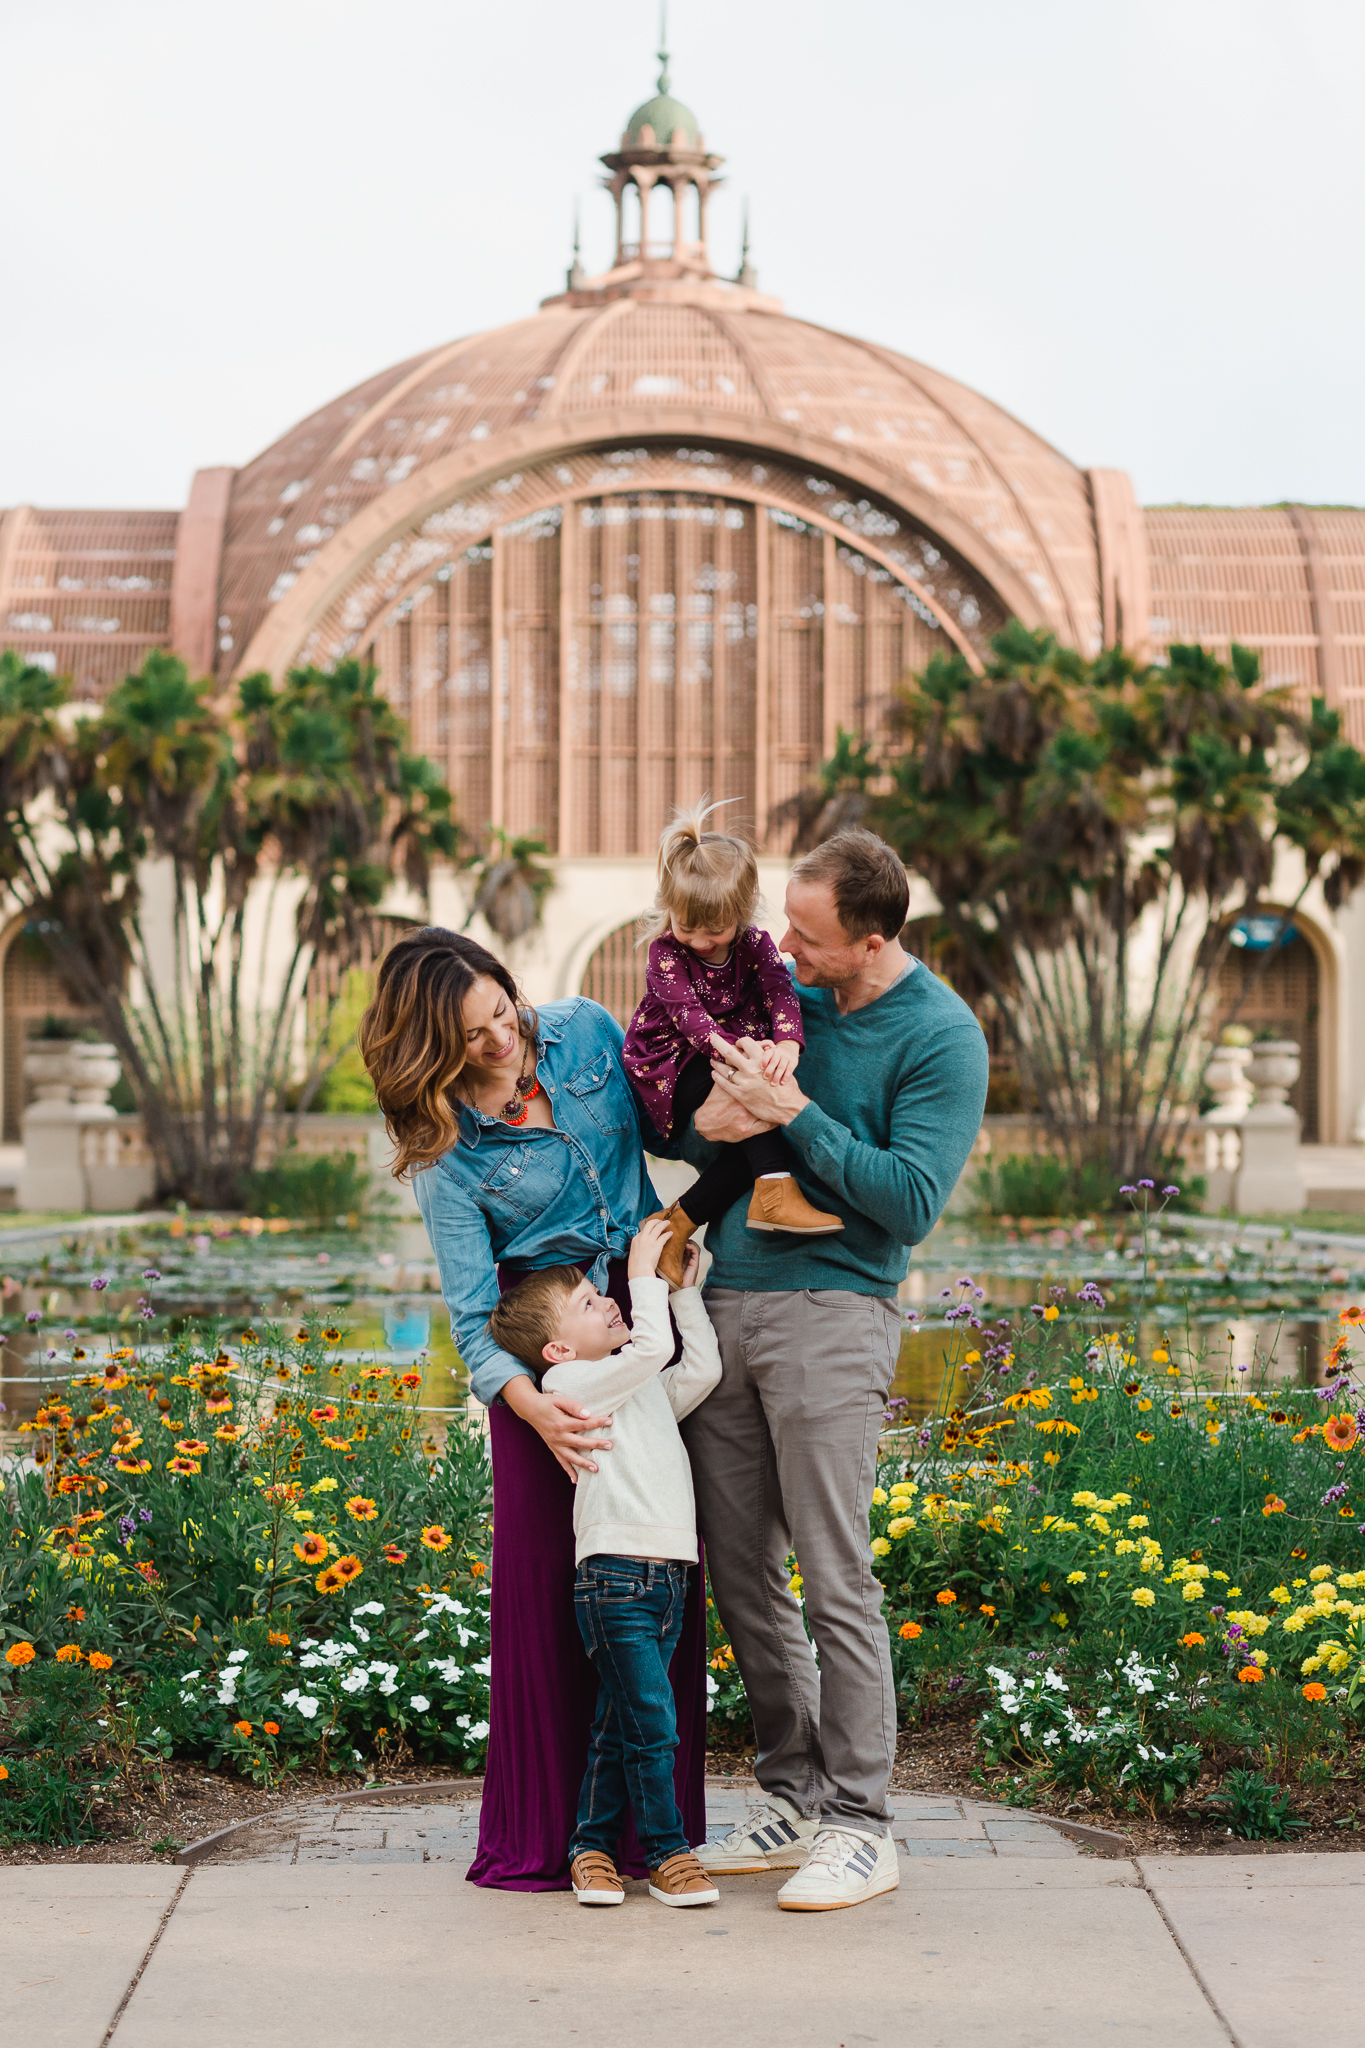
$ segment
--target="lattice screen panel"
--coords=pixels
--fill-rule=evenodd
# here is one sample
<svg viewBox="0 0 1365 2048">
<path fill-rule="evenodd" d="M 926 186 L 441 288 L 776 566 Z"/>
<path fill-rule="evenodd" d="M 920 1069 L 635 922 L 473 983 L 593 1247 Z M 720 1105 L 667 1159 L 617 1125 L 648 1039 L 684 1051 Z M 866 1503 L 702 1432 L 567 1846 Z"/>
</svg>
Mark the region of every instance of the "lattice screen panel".
<svg viewBox="0 0 1365 2048">
<path fill-rule="evenodd" d="M 639 931 L 637 923 L 633 920 L 614 930 L 596 949 L 585 968 L 581 983 L 581 993 L 602 1004 L 624 1028 L 628 1024 L 646 989 L 647 947 L 638 945 Z"/>
<path fill-rule="evenodd" d="M 1240 998 L 1235 1020 L 1258 1034 L 1267 1030 L 1280 1037 L 1297 1041 L 1301 1052 L 1301 1074 L 1288 1099 L 1302 1119 L 1302 1142 L 1319 1143 L 1319 966 L 1313 947 L 1299 935 L 1266 963 L 1261 955 L 1240 954 L 1224 963 L 1219 975 L 1217 995 L 1217 1030 L 1230 1018 Z"/>
</svg>

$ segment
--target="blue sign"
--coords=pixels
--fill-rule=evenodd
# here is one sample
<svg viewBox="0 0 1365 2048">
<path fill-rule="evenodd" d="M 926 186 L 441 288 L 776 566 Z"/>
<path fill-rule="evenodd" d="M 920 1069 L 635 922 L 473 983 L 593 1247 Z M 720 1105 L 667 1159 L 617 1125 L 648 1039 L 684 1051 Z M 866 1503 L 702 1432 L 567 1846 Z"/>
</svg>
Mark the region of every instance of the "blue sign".
<svg viewBox="0 0 1365 2048">
<path fill-rule="evenodd" d="M 1277 946 L 1286 947 L 1298 937 L 1297 928 L 1292 922 L 1282 928 L 1280 916 L 1260 914 L 1244 917 L 1234 924 L 1229 934 L 1230 944 L 1250 952 L 1264 952 Z"/>
<path fill-rule="evenodd" d="M 383 1320 L 386 1345 L 392 1350 L 416 1352 L 428 1348 L 431 1327 L 431 1310 L 427 1307 L 394 1304 L 385 1307 Z"/>
</svg>

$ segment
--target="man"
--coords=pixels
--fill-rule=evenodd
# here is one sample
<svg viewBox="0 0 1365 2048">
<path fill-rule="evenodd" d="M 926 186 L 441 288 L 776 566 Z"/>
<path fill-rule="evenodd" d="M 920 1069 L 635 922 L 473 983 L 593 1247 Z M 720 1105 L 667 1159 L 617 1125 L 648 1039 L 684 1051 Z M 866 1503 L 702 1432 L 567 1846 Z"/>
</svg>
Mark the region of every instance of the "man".
<svg viewBox="0 0 1365 2048">
<path fill-rule="evenodd" d="M 756 1051 L 714 1039 L 716 1087 L 695 1118 L 695 1136 L 716 1142 L 743 1138 L 760 1122 L 780 1125 L 797 1159 L 797 1179 L 807 1199 L 843 1218 L 842 1233 L 807 1238 L 748 1229 L 741 1202 L 707 1233 L 714 1261 L 704 1297 L 721 1344 L 723 1382 L 684 1425 L 717 1610 L 732 1642 L 753 1713 L 765 1807 L 700 1857 L 710 1872 L 795 1869 L 778 1896 L 783 1908 L 817 1910 L 857 1904 L 899 1883 L 887 1793 L 896 1735 L 894 1686 L 880 1588 L 870 1568 L 869 1513 L 882 1413 L 898 1357 L 901 1324 L 896 1295 L 912 1247 L 929 1233 L 957 1181 L 981 1122 L 988 1068 L 985 1038 L 968 1007 L 897 942 L 909 908 L 905 869 L 882 840 L 862 829 L 840 833 L 797 863 L 786 894 L 787 929 L 780 950 L 793 959 L 806 1042 L 795 1076 L 774 1084 L 764 1076 Z M 784 1567 L 794 1549 L 819 1659 L 818 1671 Z"/>
</svg>

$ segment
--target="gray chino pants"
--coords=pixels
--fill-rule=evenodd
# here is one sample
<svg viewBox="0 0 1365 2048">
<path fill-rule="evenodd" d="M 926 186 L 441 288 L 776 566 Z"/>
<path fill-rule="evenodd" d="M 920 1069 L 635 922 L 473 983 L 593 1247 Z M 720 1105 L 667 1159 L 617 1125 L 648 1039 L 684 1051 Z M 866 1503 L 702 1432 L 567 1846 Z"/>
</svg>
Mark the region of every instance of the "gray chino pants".
<svg viewBox="0 0 1365 2048">
<path fill-rule="evenodd" d="M 757 1737 L 756 1777 L 766 1793 L 779 1794 L 805 1815 L 875 1833 L 889 1832 L 888 1786 L 896 1741 L 895 1695 L 880 1587 L 870 1568 L 869 1517 L 882 1412 L 897 1360 L 901 1321 L 895 1301 L 844 1291 L 748 1292 L 709 1288 L 705 1296 L 724 1364 L 721 1384 L 680 1426 L 691 1457 L 700 1523 L 718 1614 L 732 1642 L 751 1705 Z M 786 1557 L 794 1549 L 819 1660 L 818 1668 L 787 1582 Z"/>
</svg>

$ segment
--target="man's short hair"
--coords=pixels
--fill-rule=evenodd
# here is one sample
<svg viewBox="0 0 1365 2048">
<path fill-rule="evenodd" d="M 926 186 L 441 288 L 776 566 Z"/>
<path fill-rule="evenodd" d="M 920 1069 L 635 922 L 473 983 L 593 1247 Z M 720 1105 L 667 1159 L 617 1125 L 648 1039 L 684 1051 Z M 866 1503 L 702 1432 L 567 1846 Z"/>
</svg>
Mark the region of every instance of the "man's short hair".
<svg viewBox="0 0 1365 2048">
<path fill-rule="evenodd" d="M 573 1265 L 538 1270 L 529 1274 L 501 1297 L 488 1319 L 487 1330 L 496 1344 L 539 1374 L 548 1368 L 543 1346 L 557 1340 L 562 1317 L 569 1298 L 584 1278 L 580 1269 Z"/>
<path fill-rule="evenodd" d="M 853 827 L 834 834 L 796 862 L 791 880 L 824 884 L 831 888 L 839 921 L 848 940 L 853 943 L 877 932 L 889 940 L 897 938 L 906 924 L 910 893 L 904 865 L 885 841 L 864 827 Z"/>
</svg>

